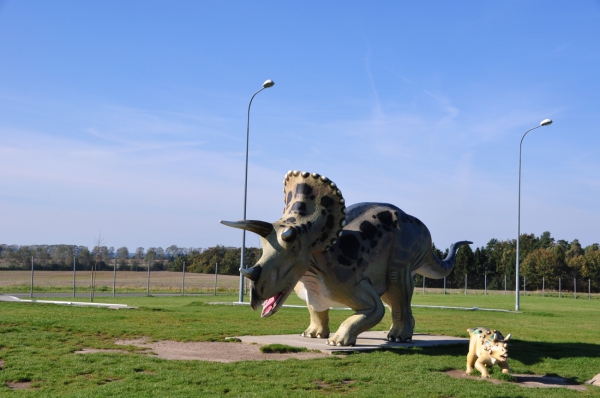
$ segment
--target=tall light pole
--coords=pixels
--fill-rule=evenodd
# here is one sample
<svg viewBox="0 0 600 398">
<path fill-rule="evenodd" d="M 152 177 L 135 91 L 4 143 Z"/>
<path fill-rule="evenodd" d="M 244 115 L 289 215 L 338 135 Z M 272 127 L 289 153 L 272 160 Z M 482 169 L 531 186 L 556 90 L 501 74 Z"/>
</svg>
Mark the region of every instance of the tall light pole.
<svg viewBox="0 0 600 398">
<path fill-rule="evenodd" d="M 245 170 L 244 202 L 243 213 L 243 220 L 246 220 L 247 189 L 248 171 L 248 163 L 249 141 L 249 132 L 250 110 L 252 101 L 256 95 L 265 89 L 273 86 L 274 82 L 271 80 L 266 80 L 263 84 L 261 89 L 254 93 L 250 100 L 248 107 L 247 118 L 247 134 L 246 147 Z M 240 261 L 240 269 L 245 269 L 245 235 L 246 231 L 243 229 L 242 236 L 241 256 Z M 239 297 L 239 302 L 243 302 L 243 294 L 244 276 L 240 272 Z"/>
<path fill-rule="evenodd" d="M 516 260 L 516 299 L 515 310 L 519 311 L 520 307 L 519 292 L 519 285 L 520 257 L 520 205 L 521 183 L 521 163 L 522 143 L 527 133 L 540 127 L 546 126 L 552 124 L 552 119 L 545 119 L 540 122 L 540 125 L 539 125 L 526 131 L 522 137 L 520 144 L 519 156 L 518 181 L 518 220 L 517 225 L 518 231 L 517 235 Z"/>
</svg>

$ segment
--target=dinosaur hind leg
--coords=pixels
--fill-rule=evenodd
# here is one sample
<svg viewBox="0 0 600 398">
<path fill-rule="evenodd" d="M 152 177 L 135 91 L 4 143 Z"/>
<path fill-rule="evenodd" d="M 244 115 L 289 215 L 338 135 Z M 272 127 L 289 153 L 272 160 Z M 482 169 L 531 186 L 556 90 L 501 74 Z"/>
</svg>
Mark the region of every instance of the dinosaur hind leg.
<svg viewBox="0 0 600 398">
<path fill-rule="evenodd" d="M 347 297 L 342 302 L 346 304 L 356 312 L 342 323 L 334 335 L 328 339 L 327 344 L 339 346 L 352 346 L 356 344 L 357 336 L 361 333 L 372 328 L 380 322 L 384 315 L 385 311 L 382 301 L 373 286 L 366 280 L 362 280 L 356 287 L 353 293 L 352 297 Z"/>
<path fill-rule="evenodd" d="M 391 310 L 392 316 L 392 324 L 387 337 L 388 341 L 403 342 L 407 342 L 412 340 L 415 323 L 411 308 L 411 302 L 413 291 L 413 280 L 409 268 L 400 266 L 401 267 L 394 267 L 388 276 L 388 287 L 381 299 L 387 303 Z"/>
</svg>

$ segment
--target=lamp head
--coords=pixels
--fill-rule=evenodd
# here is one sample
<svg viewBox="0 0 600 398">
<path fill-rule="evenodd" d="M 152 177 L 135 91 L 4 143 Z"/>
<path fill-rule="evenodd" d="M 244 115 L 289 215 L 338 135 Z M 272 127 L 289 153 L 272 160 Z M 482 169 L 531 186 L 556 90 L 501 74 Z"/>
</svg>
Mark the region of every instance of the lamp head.
<svg viewBox="0 0 600 398">
<path fill-rule="evenodd" d="M 540 126 L 546 126 L 551 124 L 554 122 L 550 119 L 545 119 L 540 122 Z"/>
<path fill-rule="evenodd" d="M 271 80 L 269 79 L 264 82 L 262 86 L 264 87 L 262 88 L 267 88 L 272 87 L 275 83 Z"/>
</svg>

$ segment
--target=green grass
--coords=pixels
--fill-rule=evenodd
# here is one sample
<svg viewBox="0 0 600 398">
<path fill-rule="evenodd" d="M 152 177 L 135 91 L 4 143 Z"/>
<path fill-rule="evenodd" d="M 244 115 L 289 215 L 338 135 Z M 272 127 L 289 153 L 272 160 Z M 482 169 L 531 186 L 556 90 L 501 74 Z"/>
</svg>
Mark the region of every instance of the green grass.
<svg viewBox="0 0 600 398">
<path fill-rule="evenodd" d="M 507 381 L 496 385 L 474 379 L 452 379 L 441 372 L 452 369 L 464 369 L 467 346 L 402 349 L 307 360 L 261 361 L 234 363 L 215 363 L 196 361 L 170 361 L 140 354 L 140 350 L 132 346 L 125 346 L 129 353 L 72 354 L 82 348 L 125 349 L 114 344 L 116 338 L 127 339 L 146 336 L 153 340 L 200 341 L 226 341 L 230 336 L 301 333 L 310 322 L 306 309 L 284 308 L 274 316 L 264 319 L 248 307 L 208 305 L 211 301 L 237 301 L 237 295 L 198 297 L 98 297 L 96 301 L 127 304 L 140 308 L 136 310 L 123 310 L 0 302 L 0 360 L 5 363 L 0 373 L 0 396 L 81 397 L 149 397 L 246 396 L 277 397 L 282 396 L 317 397 L 331 395 L 366 397 L 382 396 L 447 397 L 497 396 L 508 397 L 577 397 L 600 396 L 600 388 L 590 387 L 584 393 L 560 389 L 528 389 Z M 478 326 L 493 328 L 512 334 L 509 362 L 514 373 L 555 374 L 582 383 L 600 372 L 600 315 L 600 301 L 550 298 L 528 296 L 521 299 L 522 313 L 467 311 L 415 308 L 416 333 L 434 333 L 467 337 L 466 328 Z M 508 309 L 514 309 L 514 296 L 414 295 L 413 304 Z M 3 385 L 9 381 L 31 381 L 34 388 L 29 390 L 11 390 Z M 330 311 L 330 319 L 333 330 L 351 313 L 347 311 Z M 389 328 L 390 318 L 388 313 L 376 330 Z M 507 380 L 496 367 L 491 377 Z M 289 304 L 300 304 L 296 298 L 290 298 Z"/>
<path fill-rule="evenodd" d="M 293 347 L 288 345 L 278 344 L 268 344 L 270 345 L 261 346 L 260 351 L 264 353 L 291 353 L 308 352 L 308 349 L 301 347 Z"/>
</svg>

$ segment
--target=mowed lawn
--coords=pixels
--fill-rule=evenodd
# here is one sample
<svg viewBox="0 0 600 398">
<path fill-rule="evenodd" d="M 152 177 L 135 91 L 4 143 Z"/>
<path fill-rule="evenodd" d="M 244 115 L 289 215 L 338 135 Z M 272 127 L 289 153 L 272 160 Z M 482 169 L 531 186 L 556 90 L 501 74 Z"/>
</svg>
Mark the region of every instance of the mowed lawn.
<svg viewBox="0 0 600 398">
<path fill-rule="evenodd" d="M 577 397 L 600 396 L 600 388 L 591 386 L 584 393 L 561 388 L 543 389 L 525 388 L 510 382 L 494 384 L 476 379 L 454 379 L 441 372 L 453 369 L 464 369 L 467 351 L 466 345 L 365 353 L 306 360 L 217 363 L 197 361 L 170 361 L 139 354 L 135 347 L 128 347 L 129 353 L 103 353 L 79 355 L 73 353 L 83 348 L 124 349 L 114 344 L 116 339 L 146 337 L 156 340 L 199 341 L 225 341 L 226 337 L 253 334 L 299 334 L 309 323 L 307 309 L 284 308 L 272 317 L 263 319 L 248 307 L 205 304 L 216 299 L 208 297 L 134 297 L 100 298 L 96 301 L 127 304 L 140 307 L 132 310 L 118 310 L 0 302 L 0 396 L 93 397 L 196 397 L 201 396 L 314 397 L 332 395 L 367 397 L 387 396 L 394 397 Z M 512 334 L 509 363 L 515 373 L 560 375 L 581 383 L 600 373 L 600 300 L 527 296 L 521 300 L 522 313 L 512 313 L 423 308 L 415 308 L 416 332 L 468 337 L 467 327 L 484 326 Z M 414 294 L 413 304 L 508 309 L 514 309 L 514 296 Z M 350 311 L 330 311 L 331 323 L 334 329 L 349 315 Z M 31 382 L 31 390 L 10 390 L 6 382 Z M 389 312 L 376 330 L 386 330 L 390 324 Z M 237 296 L 219 296 L 216 300 L 224 302 L 237 301 Z M 492 377 L 501 378 L 499 369 L 495 368 Z M 298 298 L 291 298 L 290 303 L 299 303 Z"/>
</svg>

